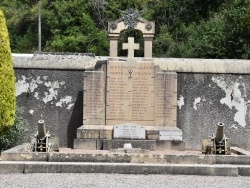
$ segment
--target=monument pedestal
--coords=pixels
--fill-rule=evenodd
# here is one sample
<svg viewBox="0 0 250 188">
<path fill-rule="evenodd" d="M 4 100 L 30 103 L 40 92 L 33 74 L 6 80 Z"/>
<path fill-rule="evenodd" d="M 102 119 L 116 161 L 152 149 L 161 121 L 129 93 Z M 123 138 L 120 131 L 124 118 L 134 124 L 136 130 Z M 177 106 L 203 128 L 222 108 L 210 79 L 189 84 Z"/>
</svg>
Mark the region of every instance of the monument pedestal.
<svg viewBox="0 0 250 188">
<path fill-rule="evenodd" d="M 108 150 L 122 148 L 125 143 L 131 143 L 133 148 L 139 148 L 152 151 L 157 150 L 185 150 L 185 144 L 182 140 L 182 132 L 179 128 L 175 127 L 144 126 L 130 123 L 127 123 L 119 125 L 112 126 L 102 125 L 84 125 L 77 129 L 77 139 L 74 140 L 74 149 L 97 150 Z"/>
</svg>

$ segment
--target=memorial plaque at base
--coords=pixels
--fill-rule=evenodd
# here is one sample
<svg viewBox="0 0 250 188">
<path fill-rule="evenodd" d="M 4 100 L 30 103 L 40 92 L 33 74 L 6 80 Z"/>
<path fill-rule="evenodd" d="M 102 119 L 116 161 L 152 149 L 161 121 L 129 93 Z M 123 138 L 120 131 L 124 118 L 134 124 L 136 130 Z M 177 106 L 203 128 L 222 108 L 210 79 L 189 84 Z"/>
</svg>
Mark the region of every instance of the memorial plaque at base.
<svg viewBox="0 0 250 188">
<path fill-rule="evenodd" d="M 181 141 L 182 139 L 182 131 L 180 130 L 162 130 L 164 131 L 159 131 L 159 140 L 177 140 Z"/>
<path fill-rule="evenodd" d="M 114 128 L 114 138 L 117 139 L 145 139 L 145 128 L 144 126 L 130 123 L 125 123 L 127 124 L 115 125 Z"/>
</svg>

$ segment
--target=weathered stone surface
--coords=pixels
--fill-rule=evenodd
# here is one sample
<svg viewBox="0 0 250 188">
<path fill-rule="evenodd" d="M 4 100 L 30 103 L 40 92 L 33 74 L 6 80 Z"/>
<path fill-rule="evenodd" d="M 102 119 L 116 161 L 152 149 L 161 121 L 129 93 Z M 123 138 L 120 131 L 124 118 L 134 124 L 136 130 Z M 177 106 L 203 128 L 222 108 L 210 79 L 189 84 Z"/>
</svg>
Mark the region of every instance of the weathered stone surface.
<svg viewBox="0 0 250 188">
<path fill-rule="evenodd" d="M 97 139 L 112 139 L 113 135 L 113 126 L 97 125 L 83 125 L 77 129 L 77 138 L 80 139 L 92 139 L 90 138 Z"/>
<path fill-rule="evenodd" d="M 137 63 L 132 60 L 124 63 L 120 62 L 108 62 L 107 76 L 107 96 L 106 111 L 107 109 L 106 118 L 106 123 L 109 125 L 113 125 L 125 123 L 133 123 L 147 125 L 153 125 L 154 115 L 154 67 L 152 63 Z"/>
<path fill-rule="evenodd" d="M 114 149 L 123 148 L 124 144 L 127 143 L 131 143 L 132 147 L 134 148 L 138 148 L 150 150 L 154 151 L 156 147 L 156 141 L 154 140 L 118 140 L 114 139 L 114 140 L 103 139 L 103 149 L 106 150 Z"/>
<path fill-rule="evenodd" d="M 182 131 L 180 130 L 160 130 L 159 133 L 159 140 L 182 140 Z"/>
<path fill-rule="evenodd" d="M 190 73 L 229 73 L 246 74 L 250 73 L 249 60 L 231 59 L 198 59 L 176 58 L 154 58 L 153 60 L 155 65 L 160 67 L 161 70 L 170 71 Z M 71 70 L 69 69 L 78 70 L 93 70 L 98 62 L 99 61 L 105 62 L 108 61 L 108 57 L 95 57 L 72 55 L 50 55 L 42 54 L 44 55 L 24 54 L 13 54 L 13 58 L 14 68 L 27 69 L 46 69 Z M 138 60 L 142 60 L 142 58 L 135 58 Z M 111 51 L 117 51 L 117 47 L 116 49 Z"/>
<path fill-rule="evenodd" d="M 25 165 L 24 163 L 17 163 L 7 162 L 3 161 L 2 163 L 0 160 L 0 174 L 4 174 L 17 173 L 24 173 Z"/>
<path fill-rule="evenodd" d="M 148 21 L 142 18 L 138 18 L 141 20 L 136 24 L 134 25 L 134 29 L 141 31 L 143 35 L 144 41 L 144 57 L 148 59 L 152 59 L 152 51 L 153 39 L 155 31 L 155 23 L 152 21 Z M 110 59 L 112 59 L 115 57 L 117 57 L 118 41 L 120 33 L 124 30 L 128 29 L 128 25 L 124 23 L 124 20 L 119 19 L 111 22 L 108 22 L 108 29 L 110 41 Z M 130 17 L 129 20 L 133 20 L 134 19 Z M 129 57 L 133 57 L 133 55 L 129 55 Z M 129 13 L 131 17 L 132 14 Z"/>
<path fill-rule="evenodd" d="M 72 154 L 68 153 L 50 153 L 49 160 L 51 162 L 100 162 L 98 163 L 103 162 L 108 163 L 106 162 L 113 163 L 130 163 L 131 161 L 132 156 L 131 155 L 123 154 L 119 154 L 119 155 L 115 153 L 109 154 L 89 154 L 77 153 Z"/>
<path fill-rule="evenodd" d="M 130 123 L 125 123 L 127 124 L 115 125 L 114 128 L 114 139 L 145 139 L 145 128 L 144 126 Z"/>
<path fill-rule="evenodd" d="M 74 149 L 78 149 L 93 150 L 98 150 L 102 149 L 102 139 L 74 139 Z"/>
<path fill-rule="evenodd" d="M 39 154 L 36 152 L 30 152 L 30 144 L 28 143 L 24 143 L 21 145 L 19 145 L 9 149 L 1 153 L 1 160 L 4 161 L 48 161 L 48 157 L 47 153 L 43 152 L 39 153 Z"/>
<path fill-rule="evenodd" d="M 232 152 L 238 155 L 246 155 L 250 156 L 250 152 L 241 148 L 235 147 L 230 147 L 231 152 Z"/>
<path fill-rule="evenodd" d="M 159 140 L 160 135 L 159 137 L 159 131 L 157 130 L 147 130 L 146 133 L 146 139 L 153 140 Z"/>
<path fill-rule="evenodd" d="M 103 71 L 85 71 L 84 74 L 84 85 L 83 98 L 84 102 L 83 107 L 83 124 L 92 125 L 104 125 L 105 123 L 105 75 Z"/>
<path fill-rule="evenodd" d="M 249 60 L 231 59 L 197 59 L 177 58 L 154 58 L 154 64 L 159 66 L 161 70 L 169 71 L 174 71 L 178 73 L 220 73 L 224 74 L 226 73 L 249 74 L 250 72 L 249 64 Z"/>
<path fill-rule="evenodd" d="M 154 125 L 157 126 L 161 126 L 176 127 L 177 105 L 177 74 L 174 72 L 157 72 L 155 76 L 155 110 Z"/>
<path fill-rule="evenodd" d="M 164 140 L 156 140 L 156 150 L 160 151 L 163 150 L 185 150 L 185 142 L 181 141 Z"/>
<path fill-rule="evenodd" d="M 108 173 L 131 174 L 172 174 L 195 175 L 199 175 L 222 176 L 238 176 L 238 167 L 230 165 L 194 165 L 180 164 L 176 165 L 170 164 L 156 164 L 158 165 L 150 164 L 133 164 L 115 163 L 117 164 L 109 163 L 71 163 L 73 162 L 65 163 L 52 163 L 54 162 L 48 163 L 37 163 L 27 162 L 23 164 L 25 164 L 24 173 Z M 246 171 L 241 173 L 243 174 L 250 175 Z"/>
<path fill-rule="evenodd" d="M 113 133 L 112 135 L 113 131 L 111 130 L 100 130 L 100 139 L 112 139 L 113 137 Z"/>
<path fill-rule="evenodd" d="M 182 140 L 182 130 L 176 127 L 153 126 L 147 126 L 145 127 L 146 131 L 146 138 L 148 139 L 165 140 Z"/>
<path fill-rule="evenodd" d="M 98 60 L 101 61 L 106 59 L 96 58 L 92 56 L 94 55 L 88 54 L 65 54 L 61 54 L 57 53 L 59 54 L 13 54 L 14 66 L 17 68 L 26 68 L 31 69 L 29 68 L 36 69 L 64 69 L 68 70 L 72 69 L 77 70 L 77 69 L 82 70 L 93 69 L 95 66 Z"/>
</svg>

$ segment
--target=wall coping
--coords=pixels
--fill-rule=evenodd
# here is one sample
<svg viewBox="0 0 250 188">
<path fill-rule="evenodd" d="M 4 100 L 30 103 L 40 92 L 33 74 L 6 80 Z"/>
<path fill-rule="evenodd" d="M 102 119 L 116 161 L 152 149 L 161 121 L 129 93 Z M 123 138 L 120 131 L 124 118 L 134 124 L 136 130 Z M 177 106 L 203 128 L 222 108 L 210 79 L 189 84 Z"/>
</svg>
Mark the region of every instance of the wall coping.
<svg viewBox="0 0 250 188">
<path fill-rule="evenodd" d="M 14 67 L 16 69 L 59 69 L 72 70 L 70 69 L 79 70 L 93 70 L 98 62 L 104 62 L 108 61 L 108 57 L 102 56 L 93 56 L 86 54 L 47 54 L 12 54 Z M 250 74 L 250 60 L 236 59 L 199 59 L 177 58 L 153 58 L 154 64 L 159 66 L 161 70 L 180 72 L 193 73 L 213 73 Z M 118 58 L 122 60 L 126 60 L 126 58 Z M 141 58 L 137 58 L 135 59 L 141 60 Z"/>
<path fill-rule="evenodd" d="M 13 65 L 15 69 L 57 69 L 62 70 L 60 69 L 69 70 L 73 69 L 78 70 L 93 70 L 98 61 L 107 61 L 107 57 L 96 57 L 86 54 L 62 54 L 57 53 L 55 54 L 51 54 L 45 53 L 47 54 L 12 54 L 13 60 Z"/>
</svg>

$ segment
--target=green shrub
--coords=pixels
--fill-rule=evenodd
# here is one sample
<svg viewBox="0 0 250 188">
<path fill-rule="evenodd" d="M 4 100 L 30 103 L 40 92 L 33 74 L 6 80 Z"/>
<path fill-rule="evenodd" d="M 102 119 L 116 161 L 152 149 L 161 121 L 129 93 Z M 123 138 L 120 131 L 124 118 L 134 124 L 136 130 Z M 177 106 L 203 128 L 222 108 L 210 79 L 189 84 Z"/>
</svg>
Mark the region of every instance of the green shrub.
<svg viewBox="0 0 250 188">
<path fill-rule="evenodd" d="M 1 10 L 0 11 L 0 135 L 4 134 L 14 123 L 15 115 L 16 104 L 15 89 L 15 78 L 12 60 L 12 58 L 9 40 L 8 31 L 6 25 L 6 21 L 3 14 Z"/>
<path fill-rule="evenodd" d="M 17 108 L 16 112 L 16 116 L 14 124 L 5 134 L 0 137 L 0 151 L 3 151 L 11 148 L 17 145 L 19 145 L 24 142 L 26 137 L 27 138 L 26 134 L 28 130 L 28 125 L 27 121 L 23 118 L 22 117 L 23 110 L 19 108 Z"/>
</svg>

